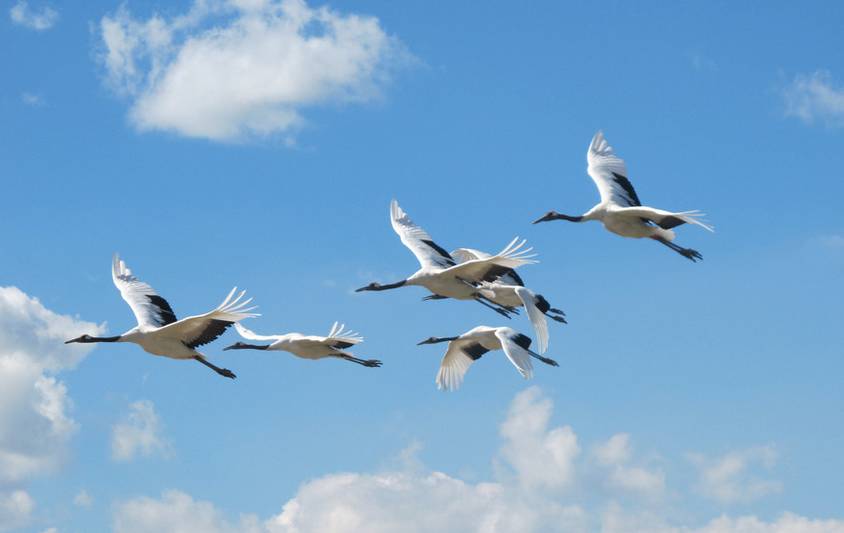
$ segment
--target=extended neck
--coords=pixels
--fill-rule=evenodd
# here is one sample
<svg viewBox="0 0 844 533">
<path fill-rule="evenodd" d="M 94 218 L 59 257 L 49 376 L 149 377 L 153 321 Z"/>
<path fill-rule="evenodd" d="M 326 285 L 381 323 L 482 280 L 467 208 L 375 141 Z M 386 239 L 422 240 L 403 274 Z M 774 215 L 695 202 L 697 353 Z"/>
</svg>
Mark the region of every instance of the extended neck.
<svg viewBox="0 0 844 533">
<path fill-rule="evenodd" d="M 78 338 L 69 340 L 65 342 L 65 344 L 74 343 L 89 343 L 112 342 L 119 342 L 123 336 L 101 337 L 95 337 L 87 335 L 84 335 Z"/>
<path fill-rule="evenodd" d="M 265 350 L 269 349 L 270 345 L 257 345 L 238 342 L 235 344 L 228 347 L 224 348 L 224 350 L 242 349 Z"/>
<path fill-rule="evenodd" d="M 389 284 L 380 284 L 376 282 L 371 283 L 364 287 L 357 289 L 356 292 L 367 291 L 380 291 L 392 289 L 397 288 L 404 286 L 407 282 L 407 280 L 402 280 L 397 282 Z"/>
<path fill-rule="evenodd" d="M 555 220 L 564 220 L 572 222 L 582 222 L 585 218 L 582 216 L 571 216 L 551 211 L 542 217 L 538 219 L 533 222 L 535 224 L 537 223 Z"/>
</svg>

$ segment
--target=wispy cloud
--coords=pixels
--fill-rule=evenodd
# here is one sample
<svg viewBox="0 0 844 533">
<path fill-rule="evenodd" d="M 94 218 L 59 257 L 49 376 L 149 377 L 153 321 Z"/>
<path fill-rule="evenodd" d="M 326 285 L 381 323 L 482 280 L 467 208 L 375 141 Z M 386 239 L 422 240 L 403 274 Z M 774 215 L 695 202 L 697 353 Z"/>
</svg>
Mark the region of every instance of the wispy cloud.
<svg viewBox="0 0 844 533">
<path fill-rule="evenodd" d="M 753 501 L 762 497 L 782 490 L 782 485 L 780 481 L 758 478 L 758 469 L 769 470 L 776 464 L 777 455 L 773 446 L 767 445 L 729 452 L 719 457 L 709 458 L 701 454 L 690 454 L 689 458 L 699 471 L 699 489 L 704 495 L 721 503 L 727 504 Z"/>
<path fill-rule="evenodd" d="M 22 92 L 21 95 L 21 102 L 28 106 L 33 107 L 42 107 L 45 103 L 43 97 L 37 94 L 28 92 Z"/>
<path fill-rule="evenodd" d="M 302 0 L 270 0 L 255 2 L 228 0 L 196 0 L 187 13 L 169 18 L 156 15 L 144 20 L 133 17 L 125 7 L 99 21 L 104 52 L 101 57 L 110 87 L 131 100 L 130 121 L 139 130 L 165 130 L 186 136 L 222 141 L 233 141 L 279 134 L 285 144 L 296 144 L 291 134 L 306 123 L 302 113 L 306 107 L 329 103 L 360 103 L 379 98 L 394 66 L 409 56 L 397 39 L 387 34 L 376 18 L 363 15 L 343 14 L 327 7 L 311 8 Z"/>
<path fill-rule="evenodd" d="M 0 491 L 0 531 L 13 530 L 24 526 L 28 524 L 32 513 L 35 507 L 35 502 L 27 492 L 22 490 L 13 490 L 15 491 L 5 492 Z"/>
<path fill-rule="evenodd" d="M 230 520 L 213 503 L 199 500 L 184 492 L 169 489 L 158 498 L 140 497 L 121 502 L 115 507 L 114 528 L 115 533 L 138 533 L 148 531 L 179 531 L 185 533 L 350 533 L 364 531 L 371 533 L 439 531 L 445 533 L 472 531 L 534 533 L 557 531 L 580 533 L 600 531 L 604 533 L 803 533 L 844 533 L 844 520 L 818 520 L 786 513 L 768 522 L 755 516 L 730 517 L 725 515 L 702 524 L 673 524 L 665 516 L 691 516 L 687 509 L 667 509 L 664 501 L 657 502 L 630 488 L 664 484 L 664 476 L 641 466 L 632 447 L 630 435 L 619 433 L 592 447 L 587 460 L 579 454 L 578 438 L 570 426 L 552 426 L 553 404 L 539 389 L 533 386 L 516 395 L 500 428 L 501 447 L 495 458 L 502 463 L 493 480 L 476 482 L 427 468 L 415 455 L 421 447 L 416 442 L 400 453 L 389 470 L 377 472 L 350 472 L 330 474 L 304 482 L 276 515 L 264 518 L 249 513 Z M 647 482 L 615 486 L 616 466 L 625 468 L 631 478 L 634 471 L 646 472 Z M 766 454 L 763 447 L 737 453 L 746 460 L 755 461 Z M 628 504 L 619 503 L 618 494 L 634 498 Z M 550 474 L 537 473 L 538 464 L 545 464 Z M 550 479 L 554 475 L 564 478 L 562 484 Z M 712 461 L 713 466 L 722 463 L 721 458 Z"/>
<path fill-rule="evenodd" d="M 836 86 L 829 71 L 819 70 L 809 74 L 800 74 L 789 84 L 784 88 L 783 93 L 786 115 L 798 118 L 808 124 L 822 122 L 829 126 L 838 127 L 844 126 L 844 86 Z"/>
<path fill-rule="evenodd" d="M 155 410 L 153 402 L 145 399 L 131 403 L 129 407 L 129 412 L 124 420 L 116 424 L 112 429 L 111 449 L 113 459 L 120 461 L 128 461 L 140 456 L 146 457 L 154 455 L 165 457 L 169 456 L 171 452 L 171 447 L 168 441 L 164 438 L 162 424 Z"/>
<path fill-rule="evenodd" d="M 44 6 L 39 9 L 30 8 L 27 1 L 23 0 L 19 0 L 9 11 L 10 18 L 15 24 L 38 31 L 44 31 L 53 27 L 58 20 L 59 16 L 58 12 L 49 6 Z"/>
<path fill-rule="evenodd" d="M 90 507 L 93 503 L 93 498 L 85 489 L 81 489 L 74 497 L 73 502 L 75 506 L 82 507 Z"/>
</svg>

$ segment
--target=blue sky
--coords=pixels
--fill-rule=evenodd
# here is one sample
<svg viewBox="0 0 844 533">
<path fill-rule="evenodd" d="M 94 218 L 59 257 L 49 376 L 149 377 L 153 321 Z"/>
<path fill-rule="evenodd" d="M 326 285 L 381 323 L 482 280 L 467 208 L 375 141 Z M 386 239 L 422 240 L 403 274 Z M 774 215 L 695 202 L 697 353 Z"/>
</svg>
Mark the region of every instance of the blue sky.
<svg viewBox="0 0 844 533">
<path fill-rule="evenodd" d="M 189 2 L 32 2 L 7 2 L 0 28 L 0 175 L 3 185 L 0 281 L 6 302 L 0 307 L 0 382 L 24 384 L 6 395 L 0 414 L 0 458 L 42 442 L 38 468 L 0 478 L 0 530 L 79 532 L 173 530 L 184 516 L 207 518 L 208 531 L 355 531 L 349 524 L 401 524 L 408 531 L 441 514 L 455 531 L 477 528 L 477 517 L 496 509 L 511 517 L 527 511 L 507 506 L 526 499 L 534 516 L 490 531 L 557 531 L 598 530 L 738 531 L 743 520 L 792 531 L 844 530 L 841 332 L 844 229 L 839 201 L 844 191 L 844 66 L 840 3 L 668 2 L 405 3 L 372 1 L 323 4 L 210 2 L 210 13 Z M 542 263 L 523 269 L 526 282 L 568 313 L 570 325 L 551 324 L 550 353 L 561 368 L 539 367 L 532 383 L 522 381 L 499 352 L 472 368 L 461 391 L 444 395 L 433 385 L 442 347 L 414 345 L 425 337 L 456 335 L 479 324 L 502 325 L 504 318 L 467 302 L 421 302 L 422 289 L 356 294 L 351 290 L 374 280 L 395 281 L 418 268 L 389 226 L 388 207 L 392 197 L 447 250 L 467 246 L 495 252 L 518 234 L 533 244 Z M 222 352 L 234 331 L 205 349 L 211 359 L 239 374 L 232 383 L 195 364 L 152 357 L 133 345 L 100 346 L 87 353 L 53 346 L 93 322 L 116 334 L 134 326 L 133 317 L 110 281 L 110 259 L 116 251 L 183 316 L 209 310 L 236 284 L 254 296 L 263 316 L 248 325 L 260 333 L 324 333 L 338 319 L 367 337 L 356 352 L 385 361 L 376 371 L 334 361 L 307 362 L 279 353 Z M 577 215 L 599 198 L 585 171 L 585 148 L 599 128 L 625 161 L 643 203 L 671 210 L 702 209 L 717 233 L 681 226 L 677 242 L 702 251 L 705 260 L 695 265 L 654 243 L 620 239 L 595 224 L 529 224 L 550 209 Z M 384 480 L 399 479 L 430 506 L 465 500 L 472 513 L 406 506 Z M 113 450 L 122 426 L 140 443 L 121 459 Z M 289 44 L 333 34 L 330 45 L 310 53 Z M 299 31 L 288 29 L 293 12 L 312 20 Z M 505 501 L 481 498 L 490 483 Z M 341 515 L 334 529 L 311 520 Z M 523 316 L 506 325 L 532 333 Z"/>
</svg>

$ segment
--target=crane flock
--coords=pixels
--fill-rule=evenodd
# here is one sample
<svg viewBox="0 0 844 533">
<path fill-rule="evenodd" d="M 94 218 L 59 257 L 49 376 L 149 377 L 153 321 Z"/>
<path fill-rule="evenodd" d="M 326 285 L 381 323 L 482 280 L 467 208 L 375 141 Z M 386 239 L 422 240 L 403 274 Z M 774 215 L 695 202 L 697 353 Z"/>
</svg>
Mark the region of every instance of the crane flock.
<svg viewBox="0 0 844 533">
<path fill-rule="evenodd" d="M 533 376 L 532 358 L 552 366 L 559 366 L 555 360 L 544 356 L 549 346 L 548 317 L 559 323 L 567 323 L 564 312 L 552 306 L 544 296 L 526 287 L 516 269 L 538 262 L 525 240 L 515 237 L 496 255 L 469 248 L 457 248 L 450 253 L 438 244 L 402 210 L 394 199 L 390 206 L 390 225 L 421 265 L 418 270 L 404 279 L 391 283 L 373 282 L 355 291 L 383 291 L 408 286 L 421 286 L 431 293 L 422 300 L 454 299 L 475 301 L 510 319 L 523 307 L 537 338 L 536 352 L 531 350 L 532 338 L 509 327 L 478 326 L 460 335 L 451 337 L 431 337 L 417 344 L 421 345 L 448 342 L 435 382 L 439 389 L 453 391 L 460 387 L 470 366 L 488 352 L 500 349 L 525 379 Z M 137 319 L 137 325 L 121 335 L 108 337 L 80 336 L 65 343 L 93 343 L 126 342 L 135 343 L 148 353 L 175 359 L 193 359 L 226 378 L 236 378 L 231 370 L 214 365 L 196 349 L 216 340 L 232 325 L 243 339 L 263 344 L 236 342 L 223 350 L 242 350 L 285 351 L 304 359 L 315 360 L 327 358 L 341 359 L 374 369 L 382 365 L 381 360 L 356 358 L 347 350 L 363 342 L 363 337 L 335 321 L 327 336 L 299 334 L 259 335 L 240 324 L 242 320 L 259 316 L 250 305 L 252 299 L 233 288 L 219 306 L 204 314 L 178 319 L 169 303 L 148 284 L 135 277 L 124 261 L 115 254 L 112 265 L 112 280 Z M 698 225 L 711 232 L 713 228 L 701 220 L 703 214 L 698 211 L 671 212 L 642 205 L 628 175 L 625 163 L 614 151 L 600 131 L 593 138 L 587 153 L 587 172 L 598 188 L 601 201 L 583 215 L 572 216 L 550 211 L 533 223 L 557 220 L 575 222 L 600 221 L 608 231 L 627 238 L 651 238 L 695 263 L 704 257 L 697 251 L 674 244 L 675 228 L 683 224 Z"/>
</svg>

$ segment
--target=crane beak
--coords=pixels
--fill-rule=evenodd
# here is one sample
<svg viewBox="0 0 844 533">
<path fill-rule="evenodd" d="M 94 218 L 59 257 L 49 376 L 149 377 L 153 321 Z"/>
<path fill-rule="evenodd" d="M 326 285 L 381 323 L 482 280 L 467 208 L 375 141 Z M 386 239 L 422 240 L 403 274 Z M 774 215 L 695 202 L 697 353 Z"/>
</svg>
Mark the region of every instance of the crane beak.
<svg viewBox="0 0 844 533">
<path fill-rule="evenodd" d="M 554 219 L 554 214 L 552 213 L 548 213 L 542 217 L 532 222 L 532 224 L 536 224 L 542 222 L 549 221 Z"/>
</svg>

